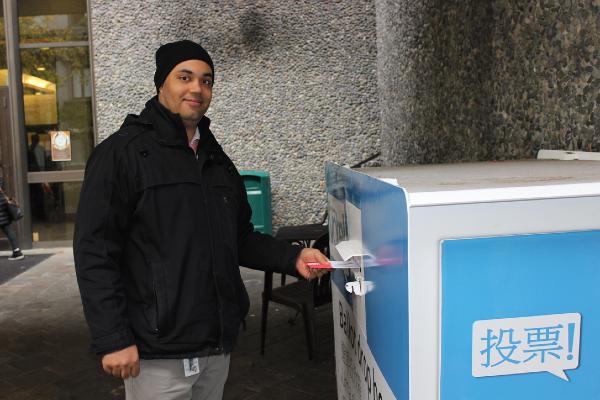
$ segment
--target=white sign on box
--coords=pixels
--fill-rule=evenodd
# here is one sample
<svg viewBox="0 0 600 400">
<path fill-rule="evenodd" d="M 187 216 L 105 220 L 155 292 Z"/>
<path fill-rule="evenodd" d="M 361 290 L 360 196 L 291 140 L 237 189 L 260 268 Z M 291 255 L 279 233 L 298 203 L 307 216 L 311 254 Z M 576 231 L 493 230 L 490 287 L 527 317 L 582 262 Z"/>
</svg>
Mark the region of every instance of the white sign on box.
<svg viewBox="0 0 600 400">
<path fill-rule="evenodd" d="M 481 320 L 473 322 L 472 339 L 472 376 L 481 377 L 539 372 L 548 372 L 568 382 L 568 377 L 564 371 L 578 368 L 579 362 L 579 356 L 581 325 L 581 315 L 577 313 L 567 313 L 526 317 L 486 320 Z"/>
</svg>

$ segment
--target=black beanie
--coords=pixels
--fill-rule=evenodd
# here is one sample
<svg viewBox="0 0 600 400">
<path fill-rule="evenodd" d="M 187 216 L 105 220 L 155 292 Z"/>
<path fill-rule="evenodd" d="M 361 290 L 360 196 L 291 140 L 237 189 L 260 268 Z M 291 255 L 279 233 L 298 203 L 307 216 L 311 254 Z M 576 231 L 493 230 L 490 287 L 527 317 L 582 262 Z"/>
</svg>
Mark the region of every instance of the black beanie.
<svg viewBox="0 0 600 400">
<path fill-rule="evenodd" d="M 156 61 L 156 70 L 154 76 L 154 81 L 157 91 L 164 82 L 166 78 L 173 68 L 180 63 L 192 59 L 204 61 L 211 67 L 214 81 L 214 67 L 213 62 L 209 54 L 201 45 L 189 40 L 183 40 L 170 43 L 160 46 L 155 55 Z"/>
</svg>

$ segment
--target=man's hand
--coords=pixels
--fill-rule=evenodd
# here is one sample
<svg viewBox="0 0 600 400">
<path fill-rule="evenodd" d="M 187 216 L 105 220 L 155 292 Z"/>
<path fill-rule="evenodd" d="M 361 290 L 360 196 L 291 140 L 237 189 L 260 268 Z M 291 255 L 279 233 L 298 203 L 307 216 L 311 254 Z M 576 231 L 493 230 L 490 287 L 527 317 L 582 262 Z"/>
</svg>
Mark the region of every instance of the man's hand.
<svg viewBox="0 0 600 400">
<path fill-rule="evenodd" d="M 299 254 L 296 263 L 296 269 L 299 274 L 306 279 L 311 280 L 309 279 L 318 278 L 328 272 L 326 269 L 313 269 L 308 267 L 306 263 L 311 262 L 315 262 L 328 265 L 329 261 L 326 256 L 316 249 L 312 248 L 304 248 Z"/>
<path fill-rule="evenodd" d="M 107 354 L 102 357 L 102 367 L 106 373 L 118 378 L 126 379 L 130 377 L 136 377 L 139 375 L 140 367 L 138 351 L 135 344 L 124 349 L 111 353 Z"/>
</svg>

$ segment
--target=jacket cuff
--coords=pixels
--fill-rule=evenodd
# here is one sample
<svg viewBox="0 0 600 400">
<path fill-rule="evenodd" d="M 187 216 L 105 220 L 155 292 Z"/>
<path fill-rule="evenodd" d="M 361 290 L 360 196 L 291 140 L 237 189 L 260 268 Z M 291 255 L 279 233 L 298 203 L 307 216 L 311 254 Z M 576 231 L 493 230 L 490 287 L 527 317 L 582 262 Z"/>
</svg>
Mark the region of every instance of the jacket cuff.
<svg viewBox="0 0 600 400">
<path fill-rule="evenodd" d="M 120 350 L 124 349 L 135 344 L 135 340 L 132 333 L 129 329 L 123 329 L 112 334 L 92 339 L 91 347 L 91 351 L 97 355 L 100 356 Z"/>
<path fill-rule="evenodd" d="M 298 277 L 298 273 L 296 269 L 296 262 L 301 251 L 302 251 L 303 247 L 298 245 L 291 245 L 287 253 L 285 265 L 285 274 L 292 275 Z"/>
</svg>

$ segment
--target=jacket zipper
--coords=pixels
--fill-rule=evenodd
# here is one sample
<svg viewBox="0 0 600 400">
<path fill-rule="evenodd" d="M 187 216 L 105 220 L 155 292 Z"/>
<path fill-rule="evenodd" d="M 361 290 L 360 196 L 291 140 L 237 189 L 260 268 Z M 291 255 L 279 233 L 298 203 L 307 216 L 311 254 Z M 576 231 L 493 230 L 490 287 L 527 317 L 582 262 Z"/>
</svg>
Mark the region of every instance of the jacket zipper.
<svg viewBox="0 0 600 400">
<path fill-rule="evenodd" d="M 221 296 L 218 285 L 215 268 L 214 236 L 212 230 L 211 220 L 208 212 L 207 213 L 206 217 L 207 219 L 207 225 L 209 232 L 210 247 L 212 263 L 212 267 L 213 277 L 214 283 L 219 305 L 219 318 L 220 326 L 219 345 L 216 351 L 224 351 L 223 339 L 224 333 L 223 308 Z M 204 184 L 202 179 L 200 184 L 204 203 L 204 208 L 208 211 L 208 203 L 205 189 Z M 196 157 L 196 164 L 200 163 L 198 157 Z M 202 169 L 204 166 L 203 162 Z"/>
<path fill-rule="evenodd" d="M 155 308 L 154 312 L 155 316 L 155 323 L 153 327 L 152 327 L 154 331 L 157 336 L 160 332 L 160 328 L 159 323 L 160 319 L 159 310 L 159 303 L 158 296 L 156 288 L 156 282 L 154 282 L 153 285 L 153 291 L 155 304 Z"/>
</svg>

